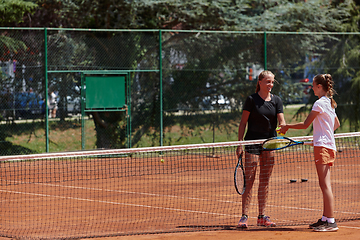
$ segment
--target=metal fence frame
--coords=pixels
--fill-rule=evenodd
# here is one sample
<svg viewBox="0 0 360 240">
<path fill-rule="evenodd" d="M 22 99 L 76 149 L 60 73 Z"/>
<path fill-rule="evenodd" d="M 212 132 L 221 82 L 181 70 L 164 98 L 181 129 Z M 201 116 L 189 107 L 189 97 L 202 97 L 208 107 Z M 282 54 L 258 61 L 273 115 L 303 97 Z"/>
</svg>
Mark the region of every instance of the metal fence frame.
<svg viewBox="0 0 360 240">
<path fill-rule="evenodd" d="M 0 31 L 3 30 L 23 30 L 44 31 L 44 64 L 45 86 L 45 101 L 49 100 L 48 99 L 48 75 L 52 73 L 59 73 L 82 72 L 78 70 L 50 70 L 48 64 L 48 30 L 79 31 L 86 31 L 105 32 L 109 31 L 116 32 L 153 32 L 158 34 L 159 42 L 158 41 L 159 47 L 158 51 L 159 55 L 158 64 L 158 69 L 150 70 L 137 70 L 131 69 L 125 70 L 132 73 L 143 72 L 159 72 L 159 78 L 160 90 L 159 94 L 160 98 L 160 107 L 159 111 L 160 121 L 160 141 L 159 145 L 163 147 L 163 138 L 164 134 L 163 123 L 163 88 L 162 83 L 163 81 L 162 76 L 163 78 L 162 47 L 163 42 L 162 39 L 162 34 L 165 32 L 172 32 L 195 33 L 202 33 L 233 34 L 263 34 L 264 51 L 263 62 L 265 71 L 267 68 L 267 34 L 275 34 L 298 35 L 303 35 L 307 34 L 312 35 L 316 34 L 321 35 L 321 34 L 336 35 L 359 35 L 360 33 L 350 32 L 346 33 L 342 32 L 335 33 L 323 32 L 290 32 L 244 31 L 213 31 L 191 30 L 178 30 L 156 29 L 145 30 L 143 29 L 93 29 L 59 28 L 24 28 L 4 27 L 0 27 Z M 46 152 L 49 152 L 49 121 L 48 116 L 49 115 L 45 114 L 45 118 Z M 48 112 L 48 107 L 46 103 L 46 112 Z M 82 118 L 84 118 L 84 114 L 82 114 Z"/>
</svg>

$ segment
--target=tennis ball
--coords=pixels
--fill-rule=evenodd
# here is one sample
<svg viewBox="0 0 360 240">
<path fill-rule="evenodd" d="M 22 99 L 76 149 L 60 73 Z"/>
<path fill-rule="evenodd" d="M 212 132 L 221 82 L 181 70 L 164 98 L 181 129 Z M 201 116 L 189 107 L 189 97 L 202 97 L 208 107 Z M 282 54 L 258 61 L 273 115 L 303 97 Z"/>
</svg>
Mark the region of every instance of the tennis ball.
<svg viewBox="0 0 360 240">
<path fill-rule="evenodd" d="M 277 127 L 276 130 L 277 133 L 282 136 L 285 134 L 281 133 L 280 132 L 281 127 Z"/>
<path fill-rule="evenodd" d="M 164 159 L 161 159 L 161 163 L 164 163 Z"/>
</svg>

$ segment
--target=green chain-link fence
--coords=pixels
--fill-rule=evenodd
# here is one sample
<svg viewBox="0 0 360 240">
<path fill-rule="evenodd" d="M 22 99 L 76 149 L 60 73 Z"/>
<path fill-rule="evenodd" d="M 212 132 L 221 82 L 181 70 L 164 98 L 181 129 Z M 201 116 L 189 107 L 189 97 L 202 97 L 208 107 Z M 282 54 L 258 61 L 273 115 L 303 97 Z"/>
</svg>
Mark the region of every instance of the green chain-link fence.
<svg viewBox="0 0 360 240">
<path fill-rule="evenodd" d="M 309 98 L 309 86 L 313 76 L 318 73 L 330 72 L 337 83 L 338 88 L 349 86 L 351 78 L 355 76 L 359 68 L 358 59 L 350 55 L 350 50 L 358 47 L 359 35 L 342 33 L 294 33 L 248 32 L 146 30 L 117 30 L 6 28 L 0 28 L 1 92 L 1 138 L 0 155 L 105 148 L 137 147 L 237 140 L 237 129 L 241 113 L 242 103 L 248 95 L 254 92 L 258 73 L 265 68 L 274 72 L 279 83 L 274 88 L 274 93 L 282 97 L 285 104 L 306 103 Z M 80 91 L 86 91 L 86 84 L 82 86 L 82 77 L 95 73 L 103 76 L 126 73 L 129 90 L 128 111 L 118 111 L 82 112 L 85 100 Z M 51 103 L 53 94 L 57 103 Z M 104 125 L 96 121 L 98 116 Z M 131 121 L 127 123 L 129 114 Z M 350 96 L 345 94 L 344 99 Z M 346 58 L 347 62 L 341 62 Z"/>
</svg>

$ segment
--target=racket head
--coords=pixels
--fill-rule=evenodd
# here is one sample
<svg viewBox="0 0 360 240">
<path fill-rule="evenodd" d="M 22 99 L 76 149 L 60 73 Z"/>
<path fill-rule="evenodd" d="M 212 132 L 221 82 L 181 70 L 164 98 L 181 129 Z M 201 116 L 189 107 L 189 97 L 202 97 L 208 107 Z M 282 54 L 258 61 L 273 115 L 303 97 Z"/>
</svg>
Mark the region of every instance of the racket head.
<svg viewBox="0 0 360 240">
<path fill-rule="evenodd" d="M 234 178 L 235 188 L 238 194 L 241 195 L 245 192 L 246 184 L 245 179 L 245 175 L 243 166 L 242 161 L 242 155 L 244 154 L 241 154 L 238 160 L 238 162 L 236 166 L 234 174 Z"/>
<path fill-rule="evenodd" d="M 285 137 L 272 137 L 274 138 L 270 138 L 264 141 L 262 145 L 263 150 L 277 150 L 285 148 L 289 146 L 293 143 L 295 142 L 290 139 Z"/>
</svg>

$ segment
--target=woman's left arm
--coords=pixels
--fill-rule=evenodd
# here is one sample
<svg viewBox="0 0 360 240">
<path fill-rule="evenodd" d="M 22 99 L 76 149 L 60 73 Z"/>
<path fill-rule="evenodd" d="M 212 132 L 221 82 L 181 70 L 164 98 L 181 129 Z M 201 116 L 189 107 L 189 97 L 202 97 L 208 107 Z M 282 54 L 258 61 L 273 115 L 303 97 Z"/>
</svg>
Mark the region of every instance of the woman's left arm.
<svg viewBox="0 0 360 240">
<path fill-rule="evenodd" d="M 286 122 L 284 117 L 284 113 L 278 113 L 277 115 L 278 123 L 279 121 L 279 126 L 287 125 L 286 124 Z"/>
<path fill-rule="evenodd" d="M 286 123 L 283 111 L 283 105 L 282 101 L 280 97 L 277 97 L 276 107 L 278 123 L 279 123 L 279 126 L 283 126 L 287 124 Z"/>
</svg>

